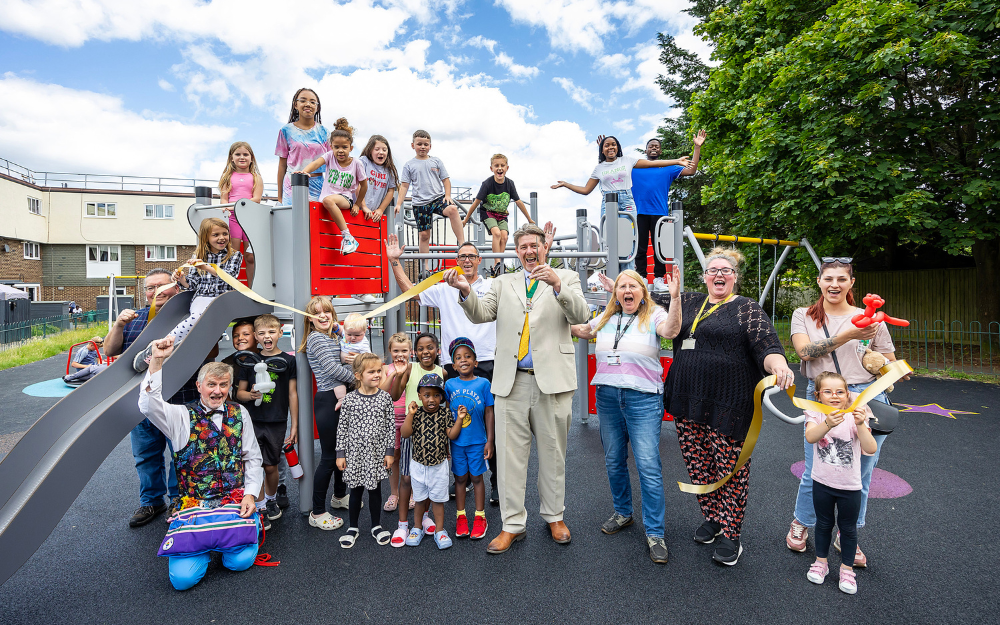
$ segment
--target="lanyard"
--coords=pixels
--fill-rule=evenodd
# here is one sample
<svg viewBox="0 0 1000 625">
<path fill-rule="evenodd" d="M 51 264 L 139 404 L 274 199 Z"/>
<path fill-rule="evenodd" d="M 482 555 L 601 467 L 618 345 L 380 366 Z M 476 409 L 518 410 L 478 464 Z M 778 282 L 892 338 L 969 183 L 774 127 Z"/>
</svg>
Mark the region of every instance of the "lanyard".
<svg viewBox="0 0 1000 625">
<path fill-rule="evenodd" d="M 633 314 L 626 325 L 623 331 L 621 327 L 621 323 L 623 314 L 619 314 L 619 318 L 615 335 L 615 340 L 613 346 L 613 351 L 617 349 L 618 344 L 620 340 L 627 332 L 629 328 L 634 321 L 637 315 Z"/>
<path fill-rule="evenodd" d="M 718 308 L 732 299 L 733 295 L 731 294 L 726 299 L 714 305 L 708 312 L 703 315 L 702 313 L 704 310 L 709 298 L 707 296 L 703 302 L 701 309 L 696 317 L 689 333 L 689 337 L 693 337 L 698 324 L 702 320 L 709 316 L 718 309 Z"/>
</svg>

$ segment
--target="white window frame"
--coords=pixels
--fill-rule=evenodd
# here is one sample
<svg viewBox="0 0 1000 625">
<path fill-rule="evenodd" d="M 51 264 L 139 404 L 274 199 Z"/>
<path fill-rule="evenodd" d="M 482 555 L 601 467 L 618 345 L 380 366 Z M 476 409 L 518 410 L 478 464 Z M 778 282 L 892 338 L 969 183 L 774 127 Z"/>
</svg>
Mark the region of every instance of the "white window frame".
<svg viewBox="0 0 1000 625">
<path fill-rule="evenodd" d="M 145 219 L 161 220 L 166 219 L 172 220 L 174 217 L 174 205 L 170 204 L 144 204 L 145 214 Z M 160 207 L 160 216 L 156 216 L 156 209 Z"/>
<path fill-rule="evenodd" d="M 37 283 L 23 283 L 19 284 L 14 284 L 13 287 L 28 292 L 30 301 L 40 301 L 41 297 L 41 286 Z"/>
<path fill-rule="evenodd" d="M 23 259 L 40 260 L 40 244 L 35 242 L 23 241 Z"/>
<path fill-rule="evenodd" d="M 84 217 L 88 218 L 103 219 L 111 219 L 116 218 L 117 202 L 86 202 L 84 208 Z M 94 214 L 90 214 L 90 208 L 94 207 Z M 100 213 L 102 209 L 106 212 L 103 216 Z"/>
<path fill-rule="evenodd" d="M 37 215 L 41 215 L 41 202 L 40 198 L 35 198 L 27 195 L 27 200 L 29 213 Z"/>
<path fill-rule="evenodd" d="M 176 261 L 177 259 L 176 246 L 166 245 L 145 245 L 145 259 L 150 262 L 155 261 Z M 157 253 L 161 250 L 164 252 L 162 256 Z"/>
<path fill-rule="evenodd" d="M 110 244 L 87 244 L 85 248 L 86 276 L 89 279 L 104 279 L 111 275 L 121 275 L 121 246 Z M 91 252 L 94 251 L 98 260 L 91 260 Z M 100 260 L 103 253 L 106 253 L 107 260 Z M 112 257 L 116 258 L 114 261 Z"/>
<path fill-rule="evenodd" d="M 116 285 L 115 289 L 115 293 L 116 297 L 123 296 L 128 296 L 127 287 L 117 287 Z"/>
</svg>

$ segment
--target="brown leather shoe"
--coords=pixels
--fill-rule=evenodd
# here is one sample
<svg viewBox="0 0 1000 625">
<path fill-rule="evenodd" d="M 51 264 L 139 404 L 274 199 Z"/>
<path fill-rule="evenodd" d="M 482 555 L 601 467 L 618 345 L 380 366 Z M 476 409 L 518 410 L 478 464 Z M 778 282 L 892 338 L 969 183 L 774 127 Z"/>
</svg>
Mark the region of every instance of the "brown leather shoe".
<svg viewBox="0 0 1000 625">
<path fill-rule="evenodd" d="M 563 521 L 556 521 L 548 524 L 550 529 L 551 534 L 554 541 L 559 544 L 566 544 L 570 543 L 571 539 L 570 531 Z"/>
<path fill-rule="evenodd" d="M 498 554 L 506 552 L 514 542 L 522 540 L 526 537 L 526 532 L 517 533 L 513 533 L 505 531 L 501 531 L 499 535 L 489 543 L 487 550 L 488 554 Z"/>
</svg>

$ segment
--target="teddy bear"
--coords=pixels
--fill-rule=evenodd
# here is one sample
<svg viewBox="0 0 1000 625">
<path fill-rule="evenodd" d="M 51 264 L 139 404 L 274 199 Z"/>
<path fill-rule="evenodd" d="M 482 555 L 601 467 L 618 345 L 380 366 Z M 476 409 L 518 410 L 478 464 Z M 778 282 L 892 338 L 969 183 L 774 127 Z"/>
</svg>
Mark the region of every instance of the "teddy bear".
<svg viewBox="0 0 1000 625">
<path fill-rule="evenodd" d="M 866 351 L 861 360 L 864 369 L 878 378 L 882 377 L 881 369 L 890 362 L 882 353 L 866 348 Z M 891 384 L 886 390 L 887 393 L 891 393 L 894 387 Z"/>
</svg>

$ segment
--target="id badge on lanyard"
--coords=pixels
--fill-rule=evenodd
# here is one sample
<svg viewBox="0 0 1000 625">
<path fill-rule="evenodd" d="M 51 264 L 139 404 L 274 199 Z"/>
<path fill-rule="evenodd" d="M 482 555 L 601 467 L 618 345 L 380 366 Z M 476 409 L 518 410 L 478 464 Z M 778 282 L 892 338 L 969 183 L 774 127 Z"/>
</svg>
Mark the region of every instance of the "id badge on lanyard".
<svg viewBox="0 0 1000 625">
<path fill-rule="evenodd" d="M 621 356 L 616 353 L 612 353 L 607 355 L 607 364 L 610 366 L 621 366 Z"/>
<path fill-rule="evenodd" d="M 693 338 L 683 339 L 681 346 L 681 350 L 691 350 L 695 349 L 696 344 L 696 340 Z"/>
</svg>

